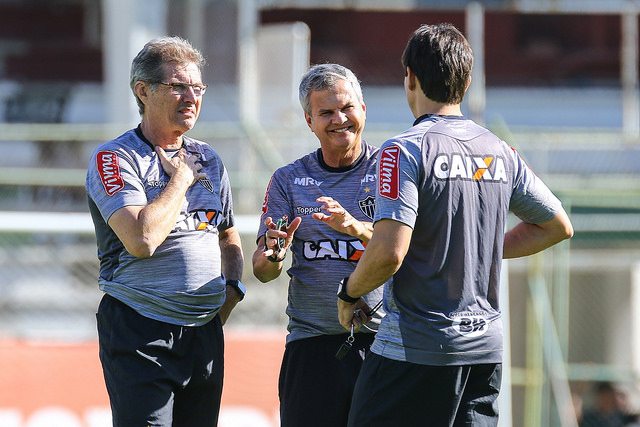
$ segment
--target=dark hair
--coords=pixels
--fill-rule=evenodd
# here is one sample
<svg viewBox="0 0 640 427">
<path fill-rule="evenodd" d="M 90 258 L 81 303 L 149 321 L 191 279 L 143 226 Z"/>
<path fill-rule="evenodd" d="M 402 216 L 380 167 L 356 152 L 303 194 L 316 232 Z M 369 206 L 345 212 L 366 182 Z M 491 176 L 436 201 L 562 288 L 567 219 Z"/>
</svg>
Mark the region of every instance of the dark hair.
<svg viewBox="0 0 640 427">
<path fill-rule="evenodd" d="M 165 77 L 165 71 L 164 64 L 175 63 L 180 65 L 195 64 L 201 72 L 206 62 L 202 54 L 196 49 L 186 40 L 176 36 L 171 37 L 163 37 L 152 40 L 147 43 L 132 61 L 130 80 L 130 86 L 136 99 L 139 109 L 140 114 L 144 114 L 144 105 L 137 96 L 134 89 L 137 81 L 157 82 L 162 81 Z"/>
<path fill-rule="evenodd" d="M 451 24 L 447 23 L 432 25 L 421 25 L 412 35 L 408 41 L 402 55 L 402 67 L 409 67 L 416 76 L 425 95 L 430 99 L 437 102 L 449 104 L 461 104 L 467 85 L 470 79 L 473 62 L 473 52 L 468 42 L 460 31 Z"/>
</svg>

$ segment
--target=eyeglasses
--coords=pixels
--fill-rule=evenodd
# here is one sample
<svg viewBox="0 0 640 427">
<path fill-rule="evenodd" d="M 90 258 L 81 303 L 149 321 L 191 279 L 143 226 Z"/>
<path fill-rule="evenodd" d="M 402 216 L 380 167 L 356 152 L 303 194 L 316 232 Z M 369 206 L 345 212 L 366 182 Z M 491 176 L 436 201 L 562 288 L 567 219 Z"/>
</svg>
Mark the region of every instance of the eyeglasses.
<svg viewBox="0 0 640 427">
<path fill-rule="evenodd" d="M 203 95 L 206 91 L 208 85 L 204 84 L 175 83 L 167 83 L 159 81 L 155 82 L 149 82 L 155 84 L 159 84 L 170 87 L 172 94 L 178 95 L 182 95 L 186 94 L 190 87 L 192 89 L 195 96 L 199 97 Z"/>
</svg>

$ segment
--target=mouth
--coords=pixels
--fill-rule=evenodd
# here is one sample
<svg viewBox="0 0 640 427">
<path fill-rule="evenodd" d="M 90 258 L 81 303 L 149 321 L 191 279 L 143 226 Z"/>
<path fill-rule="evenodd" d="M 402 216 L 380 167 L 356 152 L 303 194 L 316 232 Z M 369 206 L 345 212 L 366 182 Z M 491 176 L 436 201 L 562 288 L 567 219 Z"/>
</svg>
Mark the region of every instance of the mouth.
<svg viewBox="0 0 640 427">
<path fill-rule="evenodd" d="M 190 108 L 186 108 L 178 110 L 179 112 L 180 113 L 184 115 L 195 116 L 195 110 Z"/>
<path fill-rule="evenodd" d="M 330 132 L 333 133 L 338 133 L 340 134 L 349 132 L 353 132 L 353 126 L 349 125 L 350 126 L 345 126 L 331 130 Z"/>
</svg>

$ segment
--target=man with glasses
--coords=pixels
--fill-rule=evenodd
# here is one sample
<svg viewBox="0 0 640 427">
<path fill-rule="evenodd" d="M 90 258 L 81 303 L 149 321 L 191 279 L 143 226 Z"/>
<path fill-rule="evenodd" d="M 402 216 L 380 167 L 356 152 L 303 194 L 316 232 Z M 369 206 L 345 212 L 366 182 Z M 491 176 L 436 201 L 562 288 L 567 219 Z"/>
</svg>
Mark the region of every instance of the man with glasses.
<svg viewBox="0 0 640 427">
<path fill-rule="evenodd" d="M 140 126 L 98 147 L 90 160 L 86 182 L 90 209 L 95 227 L 100 264 L 99 287 L 105 293 L 98 308 L 97 319 L 100 358 L 111 405 L 114 426 L 217 426 L 223 379 L 223 325 L 235 305 L 245 294 L 241 280 L 243 257 L 239 234 L 235 227 L 229 178 L 220 157 L 209 145 L 184 135 L 196 124 L 207 85 L 202 83 L 201 71 L 205 61 L 202 55 L 185 40 L 174 36 L 149 41 L 133 60 L 130 84 L 141 114 Z"/>
</svg>

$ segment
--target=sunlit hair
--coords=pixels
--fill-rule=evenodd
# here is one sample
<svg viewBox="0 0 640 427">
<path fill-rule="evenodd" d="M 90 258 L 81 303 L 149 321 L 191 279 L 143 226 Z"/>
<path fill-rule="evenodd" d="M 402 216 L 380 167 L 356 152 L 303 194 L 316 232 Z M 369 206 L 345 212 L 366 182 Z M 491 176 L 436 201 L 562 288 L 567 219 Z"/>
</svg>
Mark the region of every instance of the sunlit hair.
<svg viewBox="0 0 640 427">
<path fill-rule="evenodd" d="M 201 72 L 206 62 L 202 54 L 192 46 L 190 42 L 177 36 L 171 37 L 164 37 L 153 39 L 147 43 L 132 61 L 130 81 L 130 86 L 134 94 L 141 116 L 144 112 L 144 105 L 135 92 L 134 87 L 138 81 L 155 82 L 163 81 L 165 78 L 165 64 L 171 64 L 184 65 L 195 64 Z"/>
<path fill-rule="evenodd" d="M 452 104 L 461 104 L 471 75 L 473 63 L 473 53 L 470 45 L 461 32 L 451 24 L 444 23 L 433 25 L 422 25 L 411 35 L 402 55 L 402 62 L 403 68 L 409 67 L 416 76 L 425 95 L 430 99 L 439 103 Z"/>
<path fill-rule="evenodd" d="M 303 77 L 299 86 L 299 98 L 302 108 L 307 114 L 311 114 L 310 96 L 311 92 L 334 88 L 340 80 L 350 83 L 360 103 L 364 103 L 360 84 L 354 73 L 346 67 L 336 64 L 328 64 L 320 64 L 312 66 Z"/>
</svg>

